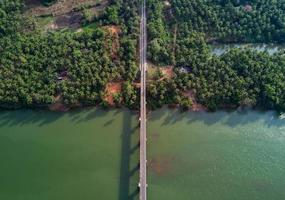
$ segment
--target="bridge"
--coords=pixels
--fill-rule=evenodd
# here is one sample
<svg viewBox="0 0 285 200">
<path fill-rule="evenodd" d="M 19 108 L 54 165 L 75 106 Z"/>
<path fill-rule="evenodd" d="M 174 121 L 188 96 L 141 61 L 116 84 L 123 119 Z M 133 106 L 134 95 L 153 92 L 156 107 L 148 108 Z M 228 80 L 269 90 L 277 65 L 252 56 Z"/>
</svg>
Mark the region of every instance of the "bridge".
<svg viewBox="0 0 285 200">
<path fill-rule="evenodd" d="M 146 0 L 142 0 L 141 12 L 140 33 L 140 64 L 141 78 L 140 111 L 140 171 L 139 190 L 140 188 L 139 196 L 140 200 L 146 200 L 147 198 L 147 190 L 146 169 L 147 158 L 146 153 L 146 139 L 147 141 L 146 134 L 146 74 L 147 66 L 146 59 L 147 43 L 146 22 Z"/>
</svg>

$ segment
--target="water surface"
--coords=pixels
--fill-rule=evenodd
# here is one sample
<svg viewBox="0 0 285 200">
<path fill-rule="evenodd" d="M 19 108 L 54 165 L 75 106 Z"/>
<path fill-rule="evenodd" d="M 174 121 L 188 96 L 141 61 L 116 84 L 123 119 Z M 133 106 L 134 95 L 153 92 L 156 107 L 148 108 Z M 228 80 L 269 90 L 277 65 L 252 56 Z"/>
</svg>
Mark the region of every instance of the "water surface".
<svg viewBox="0 0 285 200">
<path fill-rule="evenodd" d="M 138 160 L 139 156 L 138 147 L 138 136 L 136 115 L 132 114 L 126 110 L 113 110 L 109 112 L 97 109 L 86 109 L 84 110 L 64 114 L 60 113 L 54 113 L 43 111 L 30 111 L 24 110 L 20 111 L 0 112 L 0 199 L 8 200 L 123 200 L 135 198 L 137 194 L 138 170 Z"/>
<path fill-rule="evenodd" d="M 285 49 L 285 45 L 281 44 L 212 44 L 214 45 L 209 45 L 211 46 L 211 50 L 213 54 L 219 56 L 233 48 L 249 48 L 255 50 L 259 52 L 263 52 L 264 51 L 270 54 L 271 55 Z"/>
<path fill-rule="evenodd" d="M 160 200 L 171 200 L 175 199 L 184 200 L 267 200 L 285 200 L 285 121 L 277 118 L 275 112 L 268 112 L 264 113 L 251 111 L 241 113 L 237 112 L 195 113 L 186 113 L 182 114 L 176 111 L 163 110 L 153 112 L 148 124 L 149 136 L 148 150 L 149 154 L 148 156 L 150 165 L 149 170 L 149 199 Z"/>
<path fill-rule="evenodd" d="M 88 108 L 83 110 L 67 113 L 54 113 L 43 111 L 31 111 L 25 110 L 4 112 L 0 111 L 0 199 L 8 200 L 138 200 L 138 178 L 139 146 L 138 142 L 139 136 L 137 115 L 124 109 L 106 111 Z M 162 109 L 151 113 L 147 124 L 148 136 L 148 200 L 285 200 L 285 121 L 277 118 L 274 112 L 261 112 L 251 111 L 245 112 L 183 113 L 173 110 Z"/>
</svg>

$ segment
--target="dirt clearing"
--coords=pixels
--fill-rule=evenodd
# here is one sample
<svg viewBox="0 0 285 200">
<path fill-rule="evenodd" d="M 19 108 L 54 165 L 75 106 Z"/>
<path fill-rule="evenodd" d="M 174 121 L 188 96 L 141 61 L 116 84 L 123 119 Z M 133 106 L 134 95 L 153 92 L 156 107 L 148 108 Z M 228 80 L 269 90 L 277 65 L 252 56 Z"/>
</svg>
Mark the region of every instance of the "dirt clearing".
<svg viewBox="0 0 285 200">
<path fill-rule="evenodd" d="M 122 87 L 122 82 L 112 82 L 107 84 L 105 92 L 106 96 L 105 97 L 105 101 L 107 101 L 110 105 L 114 106 L 115 104 L 114 100 L 114 96 L 112 95 L 121 93 Z"/>
<path fill-rule="evenodd" d="M 63 15 L 69 13 L 73 11 L 77 8 L 83 7 L 83 6 L 92 8 L 101 9 L 105 8 L 108 4 L 108 0 L 59 0 L 55 3 L 50 6 L 45 6 L 40 3 L 40 0 L 25 0 L 26 8 L 27 6 L 27 11 L 26 11 L 28 15 L 41 16 L 49 15 L 56 16 Z"/>
<path fill-rule="evenodd" d="M 185 96 L 191 99 L 193 104 L 192 103 L 191 111 L 197 112 L 200 111 L 206 111 L 207 109 L 206 107 L 201 104 L 198 103 L 196 99 L 196 96 L 193 90 L 188 90 L 190 91 L 187 91 L 183 93 L 184 95 Z"/>
<path fill-rule="evenodd" d="M 160 69 L 162 73 L 165 78 L 169 79 L 173 78 L 174 75 L 173 66 L 169 66 L 165 67 L 161 67 L 158 69 Z"/>
</svg>

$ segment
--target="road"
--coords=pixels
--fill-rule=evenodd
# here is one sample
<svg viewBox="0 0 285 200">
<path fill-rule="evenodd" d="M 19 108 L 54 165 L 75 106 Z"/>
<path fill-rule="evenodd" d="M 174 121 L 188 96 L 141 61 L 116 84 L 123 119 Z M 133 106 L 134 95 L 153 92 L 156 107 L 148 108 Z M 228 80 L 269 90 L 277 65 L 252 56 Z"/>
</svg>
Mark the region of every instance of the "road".
<svg viewBox="0 0 285 200">
<path fill-rule="evenodd" d="M 141 84 L 140 105 L 140 183 L 139 181 L 140 192 L 139 197 L 140 195 L 140 200 L 146 200 L 147 198 L 147 190 L 146 169 L 146 164 L 147 160 L 146 151 L 146 139 L 147 141 L 146 134 L 146 76 L 147 64 L 146 60 L 147 42 L 146 21 L 146 0 L 143 0 L 142 3 L 141 12 L 140 33 L 140 60 L 141 80 Z"/>
</svg>

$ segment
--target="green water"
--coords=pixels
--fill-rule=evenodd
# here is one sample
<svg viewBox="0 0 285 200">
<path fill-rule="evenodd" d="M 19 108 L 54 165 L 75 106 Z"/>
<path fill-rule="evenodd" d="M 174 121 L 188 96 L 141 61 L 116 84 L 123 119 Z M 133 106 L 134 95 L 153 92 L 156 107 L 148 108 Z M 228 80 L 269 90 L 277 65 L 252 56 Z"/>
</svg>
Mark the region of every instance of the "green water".
<svg viewBox="0 0 285 200">
<path fill-rule="evenodd" d="M 193 113 L 181 114 L 174 111 L 165 110 L 154 112 L 148 125 L 149 135 L 149 161 L 150 165 L 149 174 L 149 199 L 160 200 L 171 200 L 175 199 L 184 200 L 285 200 L 285 121 L 277 119 L 274 113 L 269 112 L 265 113 L 252 112 L 242 113 L 228 113 L 224 112 L 208 113 Z"/>
<path fill-rule="evenodd" d="M 105 111 L 91 108 L 63 114 L 40 111 L 20 111 L 0 112 L 0 199 L 7 200 L 132 200 L 138 199 L 138 192 L 137 188 L 139 151 L 138 146 L 138 124 L 136 114 L 125 110 L 117 110 Z M 148 123 L 148 200 L 285 200 L 285 121 L 277 118 L 273 112 L 262 113 L 251 111 L 244 113 L 233 112 L 199 113 L 186 113 L 182 114 L 177 111 L 163 109 L 151 113 Z"/>
<path fill-rule="evenodd" d="M 74 112 L 67 114 L 59 114 L 41 111 L 39 112 L 28 111 L 0 112 L 0 200 L 127 200 L 129 195 L 137 196 L 138 166 L 139 152 L 137 148 L 138 140 L 137 124 L 135 115 L 127 111 L 112 111 L 106 112 L 101 110 L 91 109 L 78 112 Z"/>
</svg>

